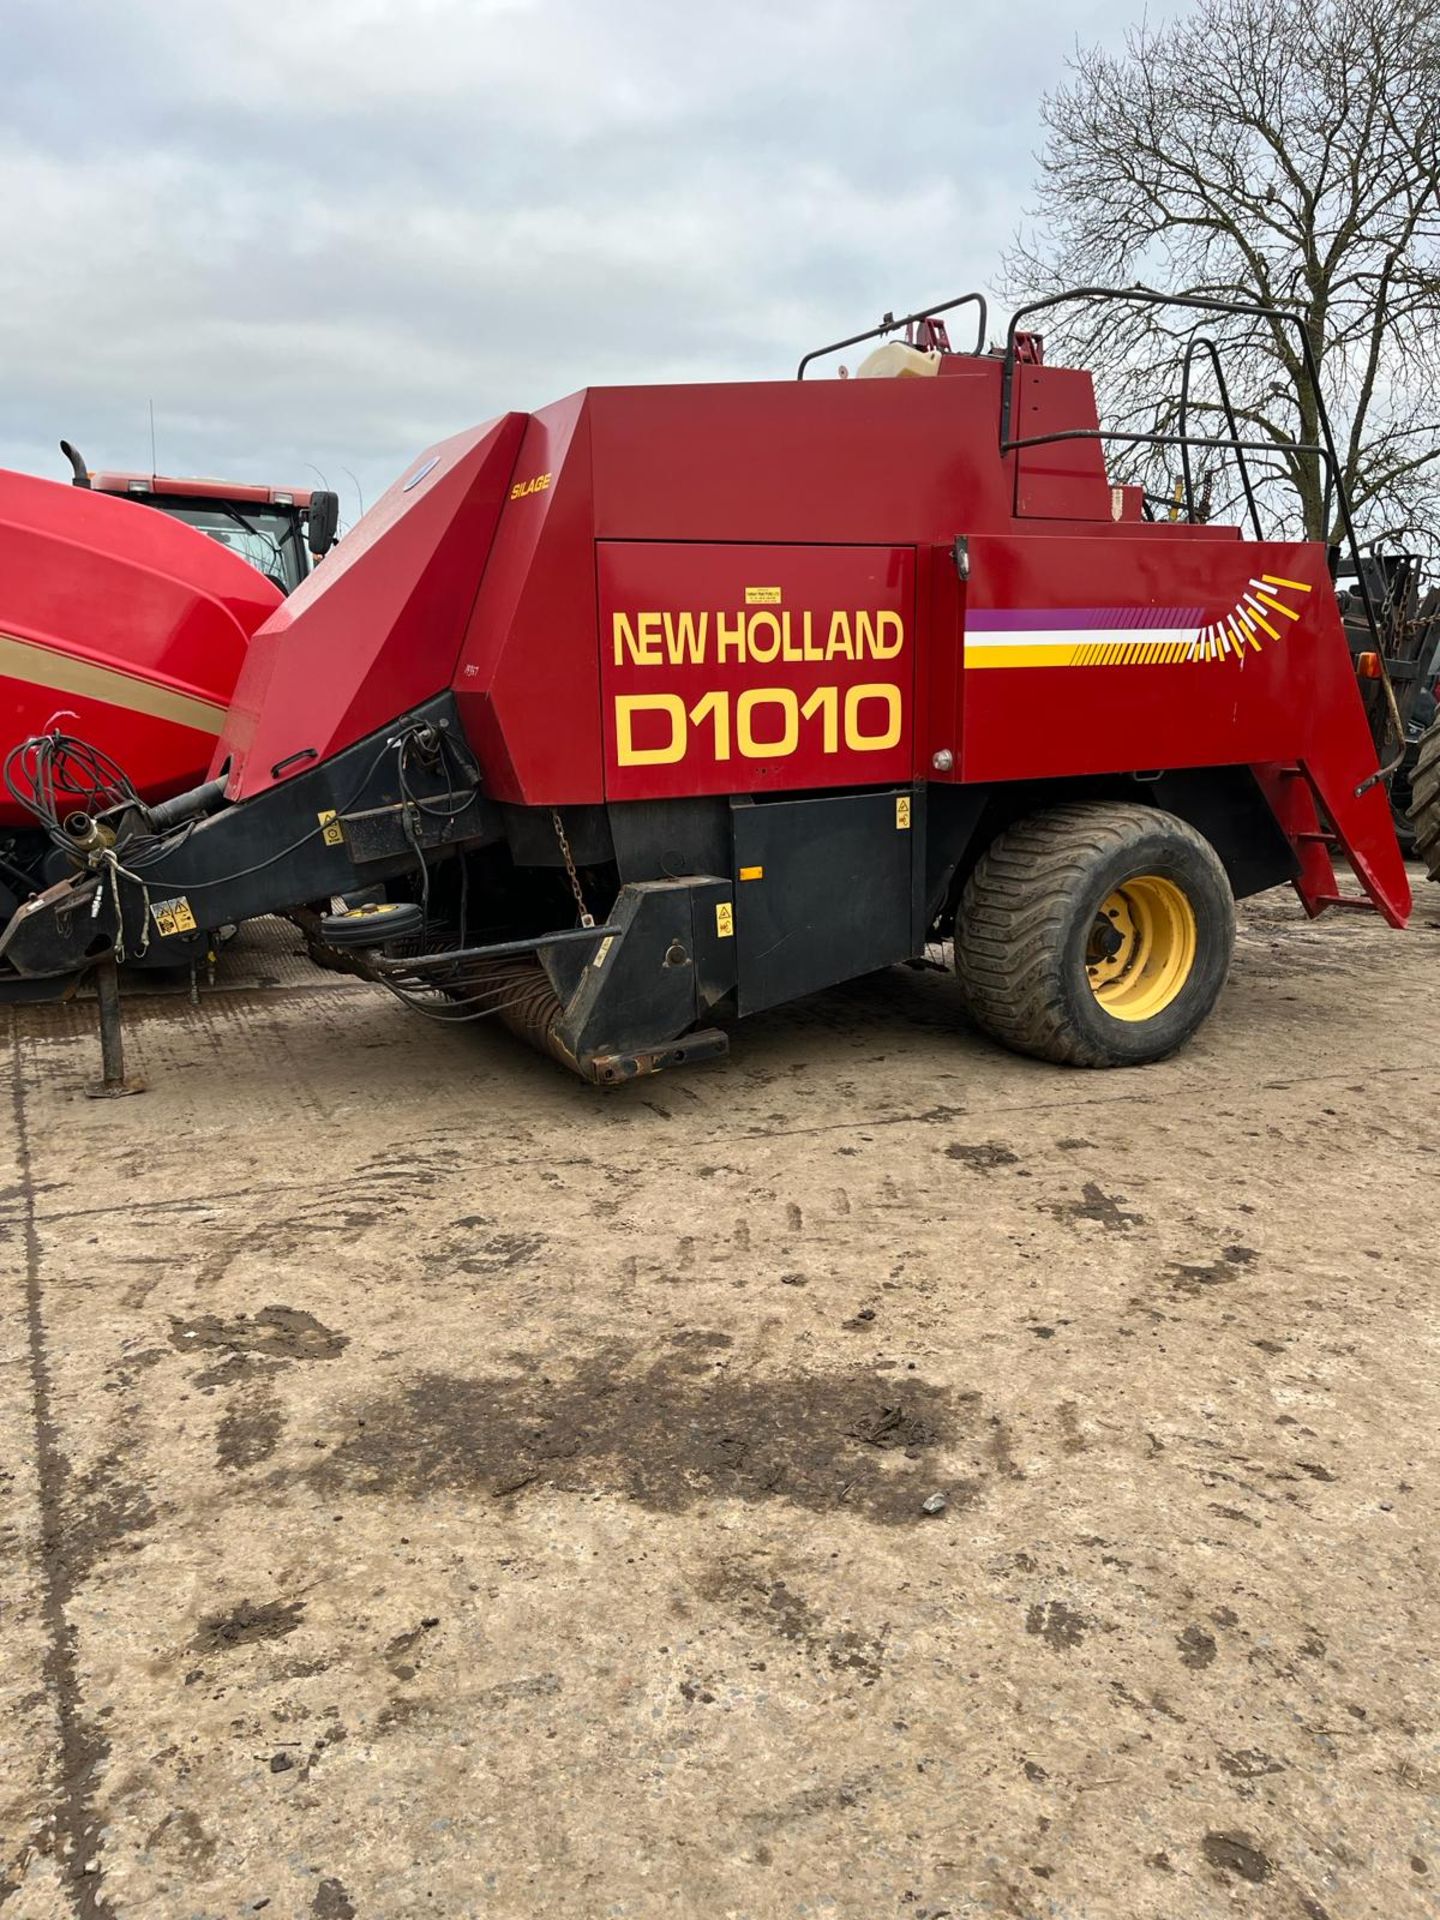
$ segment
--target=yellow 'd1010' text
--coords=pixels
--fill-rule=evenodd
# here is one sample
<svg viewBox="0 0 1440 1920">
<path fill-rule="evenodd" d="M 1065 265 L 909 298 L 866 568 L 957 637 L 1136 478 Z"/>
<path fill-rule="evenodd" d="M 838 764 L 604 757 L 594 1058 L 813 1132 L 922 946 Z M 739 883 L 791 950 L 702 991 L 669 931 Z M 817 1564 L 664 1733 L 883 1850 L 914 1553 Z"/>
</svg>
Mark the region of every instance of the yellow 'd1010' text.
<svg viewBox="0 0 1440 1920">
<path fill-rule="evenodd" d="M 895 747 L 901 740 L 903 712 L 901 689 L 893 683 L 858 683 L 842 687 L 819 685 L 804 698 L 794 688 L 773 686 L 708 692 L 691 705 L 674 693 L 616 695 L 614 709 L 617 765 L 629 767 L 676 764 L 691 755 L 715 761 L 783 759 L 796 753 L 803 745 L 824 754 L 881 752 Z"/>
<path fill-rule="evenodd" d="M 894 659 L 904 649 L 904 619 L 894 611 L 836 610 L 829 615 L 759 606 L 743 612 L 674 611 L 615 612 L 612 617 L 613 662 L 617 666 L 663 667 L 715 663 L 825 662 L 837 659 L 854 661 Z"/>
</svg>

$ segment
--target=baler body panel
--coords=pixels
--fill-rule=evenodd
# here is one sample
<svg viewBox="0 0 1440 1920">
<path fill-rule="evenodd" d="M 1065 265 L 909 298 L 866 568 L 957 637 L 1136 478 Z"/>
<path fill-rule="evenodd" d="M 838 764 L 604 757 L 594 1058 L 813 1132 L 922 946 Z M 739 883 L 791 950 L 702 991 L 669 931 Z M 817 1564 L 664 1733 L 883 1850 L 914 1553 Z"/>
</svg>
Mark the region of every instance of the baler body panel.
<svg viewBox="0 0 1440 1920">
<path fill-rule="evenodd" d="M 417 460 L 256 634 L 213 756 L 212 774 L 229 764 L 228 798 L 239 801 L 263 791 L 281 777 L 329 757 L 449 685 L 527 417 L 510 414 L 435 446 Z"/>
<path fill-rule="evenodd" d="M 913 950 L 912 905 L 920 845 L 911 792 L 880 788 L 858 795 L 789 798 L 772 805 L 737 805 L 732 812 L 736 875 L 734 920 L 739 1012 L 747 1015 L 906 959 Z M 811 930 L 824 926 L 827 938 L 816 940 Z"/>
<path fill-rule="evenodd" d="M 595 588 L 594 529 L 588 396 L 579 394 L 530 416 L 462 648 L 454 688 L 468 737 L 482 761 L 490 794 L 516 804 L 598 803 L 604 798 Z"/>
<path fill-rule="evenodd" d="M 1101 542 L 1068 534 L 1051 537 L 1022 535 L 972 541 L 965 615 L 961 771 L 965 782 L 982 782 L 1235 765 L 1254 766 L 1274 799 L 1273 767 L 1297 765 L 1329 816 L 1344 852 L 1381 912 L 1399 926 L 1411 909 L 1409 886 L 1383 786 L 1357 792 L 1377 763 L 1322 546 L 1313 543 L 1163 542 L 1142 538 Z M 1301 848 L 1300 896 L 1311 910 L 1336 896 L 1335 872 L 1304 799 L 1276 809 L 1286 831 L 1314 834 Z"/>
<path fill-rule="evenodd" d="M 1113 497 L 1099 440 L 1062 440 L 1021 449 L 1015 459 L 1015 513 L 1020 519 L 1113 521 Z M 1092 377 L 1082 370 L 1021 364 L 1016 370 L 1012 437 L 1022 439 L 1080 430 L 1095 433 L 1099 427 Z"/>
<path fill-rule="evenodd" d="M 972 540 L 965 620 L 965 711 L 962 757 L 966 780 L 1041 778 L 1135 769 L 1140 755 L 1153 768 L 1263 762 L 1296 753 L 1312 728 L 1307 713 L 1350 708 L 1368 743 L 1321 547 L 1110 540 L 1024 534 Z"/>
<path fill-rule="evenodd" d="M 615 671 L 613 619 L 619 604 L 607 601 L 607 572 L 622 546 L 635 611 L 697 610 L 710 592 L 717 554 L 724 546 L 811 549 L 819 557 L 788 602 L 794 622 L 826 620 L 843 604 L 844 553 L 950 543 L 962 530 L 1013 526 L 1017 461 L 997 453 L 1000 363 L 981 359 L 947 362 L 947 378 L 937 382 L 759 383 L 589 389 L 531 416 L 453 680 L 465 726 L 495 797 L 514 804 L 575 805 L 628 795 L 735 790 L 800 784 L 756 762 L 728 788 L 700 758 L 648 782 L 617 765 L 617 701 L 648 691 Z M 1048 505 L 1108 531 L 1112 497 L 1094 450 L 1065 450 L 1038 469 Z M 1026 394 L 1046 396 L 1048 422 L 1062 403 L 1094 423 L 1090 376 L 1032 368 Z M 901 769 L 898 751 L 884 762 L 827 753 L 811 771 L 820 785 L 892 778 Z M 914 608 L 907 612 L 904 738 L 912 742 L 915 659 L 923 638 Z M 730 695 L 770 685 L 756 657 L 735 680 Z M 722 689 L 686 675 L 692 707 Z M 726 591 L 776 583 L 737 575 Z M 712 621 L 731 605 L 723 598 L 710 605 Z M 656 686 L 651 691 L 679 700 L 679 689 Z"/>
<path fill-rule="evenodd" d="M 915 555 L 910 547 L 658 543 L 600 542 L 598 562 L 606 795 L 615 801 L 879 784 L 909 779 L 912 765 L 915 662 Z"/>
<path fill-rule="evenodd" d="M 130 501 L 0 469 L 0 751 L 57 725 L 101 748 L 123 767 L 143 799 L 158 799 L 201 780 L 252 634 L 283 601 L 279 591 L 245 562 L 194 530 Z M 0 794 L 0 827 L 27 825 L 30 817 Z"/>
<path fill-rule="evenodd" d="M 591 389 L 587 398 L 593 437 L 595 538 L 617 540 L 882 545 L 951 540 L 959 532 L 1006 527 L 1012 522 L 1013 459 L 998 456 L 999 362 L 976 359 L 950 379 L 759 383 Z"/>
</svg>

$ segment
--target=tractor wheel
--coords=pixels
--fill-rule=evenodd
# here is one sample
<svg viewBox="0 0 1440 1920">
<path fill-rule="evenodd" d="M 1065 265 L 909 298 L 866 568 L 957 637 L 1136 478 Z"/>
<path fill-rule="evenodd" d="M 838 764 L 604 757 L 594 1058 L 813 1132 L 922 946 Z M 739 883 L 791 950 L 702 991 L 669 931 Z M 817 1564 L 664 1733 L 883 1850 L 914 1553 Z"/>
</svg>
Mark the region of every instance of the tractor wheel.
<svg viewBox="0 0 1440 1920">
<path fill-rule="evenodd" d="M 1016 1051 L 1061 1063 L 1089 1067 L 1140 1065 L 1168 1055 L 1192 1035 L 1211 1010 L 1226 979 L 1234 940 L 1234 903 L 1224 868 L 1210 844 L 1186 822 L 1140 803 L 1081 802 L 1034 814 L 1003 831 L 981 857 L 965 888 L 956 924 L 955 964 L 969 1013 L 981 1029 Z"/>
<path fill-rule="evenodd" d="M 1414 824 L 1414 855 L 1425 862 L 1431 880 L 1440 879 L 1440 719 L 1436 719 L 1421 738 L 1410 779 L 1411 795 L 1408 817 Z"/>
</svg>

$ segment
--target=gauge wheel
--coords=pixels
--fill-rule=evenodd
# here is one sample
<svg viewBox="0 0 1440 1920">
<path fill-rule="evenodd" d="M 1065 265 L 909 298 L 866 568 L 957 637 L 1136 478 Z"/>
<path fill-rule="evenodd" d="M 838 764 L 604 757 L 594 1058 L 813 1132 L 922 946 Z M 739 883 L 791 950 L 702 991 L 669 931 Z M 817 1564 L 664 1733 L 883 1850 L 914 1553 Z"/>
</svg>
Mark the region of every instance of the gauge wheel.
<svg viewBox="0 0 1440 1920">
<path fill-rule="evenodd" d="M 1227 977 L 1234 940 L 1234 902 L 1225 871 L 1211 844 L 1186 822 L 1155 808 L 1130 803 L 1087 802 L 1064 805 L 1025 818 L 1002 832 L 983 854 L 964 888 L 955 928 L 955 966 L 968 1012 L 982 1031 L 1017 1051 L 1054 1062 L 1087 1067 L 1141 1065 L 1170 1054 L 1193 1034 L 1212 1009 Z"/>
<path fill-rule="evenodd" d="M 423 911 L 419 903 L 408 901 L 363 901 L 340 912 L 321 915 L 319 923 L 321 938 L 331 948 L 346 949 L 378 948 L 404 937 L 418 934 L 424 926 Z"/>
<path fill-rule="evenodd" d="M 1413 853 L 1425 863 L 1430 879 L 1440 879 L 1440 719 L 1437 719 L 1421 737 L 1410 777 L 1410 802 L 1408 816 L 1414 827 Z"/>
</svg>

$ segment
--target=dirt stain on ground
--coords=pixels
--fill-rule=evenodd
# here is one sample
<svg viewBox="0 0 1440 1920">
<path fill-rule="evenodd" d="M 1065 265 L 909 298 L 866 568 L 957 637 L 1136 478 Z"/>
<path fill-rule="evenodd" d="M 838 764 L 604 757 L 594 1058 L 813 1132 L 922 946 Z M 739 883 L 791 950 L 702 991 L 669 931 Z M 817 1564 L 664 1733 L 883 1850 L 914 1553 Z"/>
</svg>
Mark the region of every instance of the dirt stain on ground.
<svg viewBox="0 0 1440 1920">
<path fill-rule="evenodd" d="M 535 1369 L 491 1378 L 431 1372 L 363 1409 L 364 1424 L 303 1477 L 324 1490 L 419 1494 L 450 1488 L 506 1496 L 534 1484 L 567 1491 L 612 1490 L 654 1510 L 677 1512 L 716 1495 L 751 1501 L 777 1499 L 820 1512 L 845 1506 L 885 1523 L 920 1522 L 922 1500 L 934 1490 L 937 1473 L 925 1457 L 968 1430 L 973 1414 L 918 1377 L 897 1382 L 869 1369 L 770 1379 L 732 1376 L 721 1370 L 678 1368 L 670 1355 L 645 1360 L 618 1344 L 585 1359 L 561 1379 Z"/>
<path fill-rule="evenodd" d="M 1055 1651 L 1068 1651 L 1080 1644 L 1090 1623 L 1083 1616 L 1066 1605 L 1063 1601 L 1053 1600 L 1033 1605 L 1028 1609 L 1025 1622 L 1026 1633 L 1042 1638 Z"/>
<path fill-rule="evenodd" d="M 223 1347 L 233 1352 L 265 1354 L 287 1359 L 328 1359 L 336 1357 L 349 1343 L 347 1336 L 328 1329 L 306 1311 L 271 1304 L 252 1316 L 242 1313 L 227 1321 L 209 1313 L 187 1320 L 171 1317 L 170 1344 L 181 1352 Z"/>
<path fill-rule="evenodd" d="M 130 1474 L 131 1444 L 122 1424 L 116 1431 L 113 1443 L 82 1473 L 73 1473 L 63 1504 L 64 1524 L 56 1545 L 68 1579 L 84 1579 L 102 1558 L 127 1535 L 151 1527 L 156 1516 L 147 1488 Z"/>
<path fill-rule="evenodd" d="M 1245 1749 L 1234 1751 L 1217 1749 L 1217 1758 L 1219 1766 L 1234 1778 L 1245 1780 L 1255 1779 L 1285 1771 L 1285 1764 L 1260 1749 Z"/>
<path fill-rule="evenodd" d="M 394 1636 L 384 1649 L 384 1659 L 391 1672 L 402 1681 L 408 1681 L 414 1677 L 421 1663 L 419 1650 L 426 1636 L 440 1624 L 437 1616 L 426 1616 L 415 1628 Z"/>
<path fill-rule="evenodd" d="M 1074 1223 L 1091 1220 L 1109 1231 L 1128 1231 L 1131 1227 L 1145 1225 L 1145 1217 L 1137 1212 L 1125 1210 L 1120 1203 L 1123 1196 L 1109 1195 L 1094 1182 L 1085 1182 L 1080 1200 L 1050 1203 L 1044 1208 L 1058 1220 Z"/>
<path fill-rule="evenodd" d="M 459 1270 L 470 1275 L 495 1274 L 515 1269 L 539 1256 L 547 1243 L 546 1236 L 539 1234 L 511 1234 L 502 1233 L 489 1236 L 472 1251 L 458 1261 Z"/>
<path fill-rule="evenodd" d="M 168 1812 L 144 1838 L 145 1851 L 159 1851 L 168 1855 L 188 1874 L 200 1875 L 211 1865 L 217 1849 L 217 1842 L 207 1831 L 193 1810 L 187 1808 Z"/>
<path fill-rule="evenodd" d="M 244 1598 L 233 1608 L 202 1617 L 191 1645 L 195 1650 L 207 1653 L 228 1651 L 251 1642 L 285 1637 L 299 1626 L 304 1612 L 304 1601 L 281 1602 L 277 1601 L 257 1605 Z"/>
<path fill-rule="evenodd" d="M 1202 1839 L 1201 1852 L 1210 1864 L 1254 1884 L 1260 1884 L 1268 1878 L 1274 1866 L 1250 1834 L 1242 1832 L 1209 1832 Z"/>
<path fill-rule="evenodd" d="M 879 1769 L 870 1769 L 832 1784 L 821 1784 L 805 1788 L 746 1816 L 747 1824 L 757 1832 L 775 1834 L 819 1816 L 839 1811 L 846 1812 L 862 1807 L 879 1775 Z"/>
<path fill-rule="evenodd" d="M 990 1141 L 976 1144 L 952 1143 L 945 1150 L 947 1157 L 978 1171 L 987 1172 L 999 1167 L 1019 1164 L 1019 1155 L 1002 1143 Z"/>
<path fill-rule="evenodd" d="M 727 1604 L 748 1625 L 787 1641 L 836 1674 L 857 1676 L 863 1685 L 873 1685 L 881 1677 L 889 1624 L 868 1634 L 850 1626 L 833 1626 L 782 1578 L 768 1581 L 743 1568 L 719 1567 L 700 1586 L 705 1597 Z"/>
<path fill-rule="evenodd" d="M 1078 1405 L 1072 1401 L 1060 1402 L 1056 1410 L 1062 1437 L 1062 1450 L 1067 1454 L 1079 1454 L 1087 1451 L 1088 1443 L 1081 1426 Z"/>
<path fill-rule="evenodd" d="M 1172 1263 L 1160 1277 L 1170 1280 L 1174 1291 L 1192 1297 L 1198 1296 L 1210 1287 L 1235 1280 L 1237 1270 L 1251 1264 L 1255 1257 L 1254 1250 L 1237 1245 L 1224 1247 L 1219 1258 L 1205 1263 Z"/>
<path fill-rule="evenodd" d="M 1217 1644 L 1214 1636 L 1205 1629 L 1193 1623 L 1176 1636 L 1182 1662 L 1186 1667 L 1196 1670 L 1204 1669 L 1212 1664 L 1216 1658 Z"/>
<path fill-rule="evenodd" d="M 879 1407 L 869 1414 L 852 1430 L 851 1437 L 878 1449 L 900 1449 L 913 1458 L 920 1450 L 936 1445 L 941 1436 L 925 1419 L 914 1404 L 895 1403 Z M 963 1400 L 972 1407 L 978 1405 L 979 1395 L 967 1396 Z"/>
<path fill-rule="evenodd" d="M 261 1463 L 272 1455 L 285 1428 L 286 1416 L 271 1381 L 262 1378 L 238 1391 L 222 1416 L 216 1437 L 217 1459 L 221 1467 L 242 1471 Z"/>
<path fill-rule="evenodd" d="M 1014 1459 L 1009 1431 L 1000 1415 L 991 1415 L 989 1423 L 990 1431 L 987 1444 L 987 1450 L 994 1464 L 997 1474 L 1006 1479 L 1017 1481 L 1026 1479 L 1024 1471 Z"/>
</svg>

